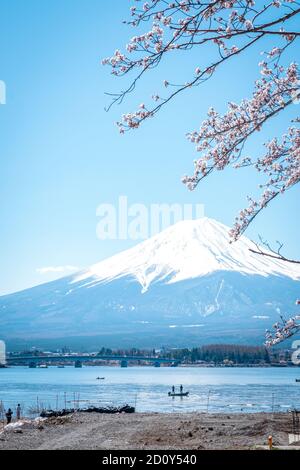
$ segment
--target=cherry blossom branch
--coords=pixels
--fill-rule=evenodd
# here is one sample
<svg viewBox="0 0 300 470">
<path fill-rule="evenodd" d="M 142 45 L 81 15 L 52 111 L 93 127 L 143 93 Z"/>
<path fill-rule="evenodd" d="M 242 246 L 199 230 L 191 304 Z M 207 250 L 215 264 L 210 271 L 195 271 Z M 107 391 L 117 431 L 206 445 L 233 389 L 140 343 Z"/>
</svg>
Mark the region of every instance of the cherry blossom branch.
<svg viewBox="0 0 300 470">
<path fill-rule="evenodd" d="M 196 68 L 196 78 L 182 86 L 179 86 L 176 91 L 170 94 L 168 98 L 163 99 L 157 95 L 153 95 L 154 102 L 160 101 L 159 104 L 150 110 L 146 109 L 144 104 L 141 105 L 139 110 L 133 113 L 124 114 L 121 122 L 117 122 L 117 126 L 119 127 L 120 133 L 124 133 L 127 130 L 139 128 L 141 123 L 150 117 L 153 117 L 161 108 L 167 104 L 183 91 L 194 86 L 196 86 L 208 80 L 214 73 L 217 67 L 224 63 L 232 57 L 243 52 L 259 40 L 260 35 L 249 42 L 240 49 L 233 49 L 231 53 L 227 57 L 223 57 L 216 62 L 208 66 L 202 72 Z M 144 72 L 143 70 L 128 89 L 124 92 L 116 96 L 116 97 L 107 109 L 109 110 L 113 104 L 118 103 L 120 105 L 128 92 L 133 91 L 137 82 L 142 76 Z M 169 87 L 170 83 L 165 81 L 165 87 Z"/>
<path fill-rule="evenodd" d="M 295 315 L 297 316 L 292 317 L 287 320 L 282 316 L 280 317 L 280 321 L 276 322 L 272 327 L 273 331 L 267 330 L 265 334 L 266 339 L 265 346 L 269 348 L 278 344 L 291 337 L 300 331 L 300 315 Z M 296 304 L 300 304 L 300 301 L 297 301 Z"/>
<path fill-rule="evenodd" d="M 218 48 L 223 46 L 227 54 L 232 55 L 222 39 L 230 40 L 236 35 L 242 35 L 259 34 L 260 39 L 267 34 L 277 34 L 290 39 L 296 37 L 290 32 L 269 30 L 265 29 L 283 23 L 300 13 L 300 7 L 271 21 L 265 22 L 258 26 L 253 24 L 260 15 L 272 6 L 278 8 L 279 3 L 275 1 L 266 6 L 259 12 L 252 8 L 253 1 L 232 2 L 212 1 L 206 3 L 201 1 L 196 2 L 186 1 L 169 3 L 160 0 L 144 3 L 140 11 L 135 6 L 131 9 L 134 20 L 128 23 L 136 27 L 143 21 L 153 20 L 152 30 L 142 35 L 133 37 L 127 47 L 129 53 L 143 52 L 149 55 L 132 59 L 117 51 L 113 57 L 103 60 L 103 64 L 110 64 L 114 75 L 125 75 L 137 67 L 143 67 L 141 71 L 125 91 L 118 94 L 109 95 L 113 98 L 107 110 L 114 104 L 122 103 L 126 95 L 134 90 L 138 80 L 151 68 L 156 67 L 160 62 L 164 54 L 177 49 L 188 49 L 192 47 L 203 45 L 207 42 L 217 43 Z M 198 84 L 202 81 L 202 75 L 188 82 L 167 99 L 163 99 L 161 104 L 143 115 L 143 120 L 149 117 L 153 117 L 163 106 L 181 92 Z M 207 27 L 198 31 L 190 29 L 190 25 L 203 23 L 207 22 Z M 162 39 L 169 27 L 170 32 L 177 27 L 172 36 L 164 43 Z M 209 66 L 205 66 L 205 71 L 210 70 L 212 75 L 220 63 L 213 63 Z M 224 11 L 231 12 L 229 18 L 225 19 L 216 17 L 216 14 Z M 196 37 L 207 33 L 216 32 L 216 35 L 204 38 L 196 42 Z M 189 42 L 179 43 L 180 39 L 190 34 Z M 256 12 L 252 20 L 246 18 L 249 13 Z M 247 48 L 232 46 L 233 50 L 241 49 L 242 52 Z M 211 26 L 216 23 L 218 26 L 217 30 Z M 179 20 L 175 20 L 176 14 L 179 14 Z M 154 9 L 162 4 L 159 10 Z M 289 3 L 299 4 L 297 2 L 284 2 Z M 239 28 L 238 25 L 243 25 L 243 29 Z M 159 98 L 157 94 L 152 95 Z"/>
<path fill-rule="evenodd" d="M 290 128 L 280 144 L 276 138 L 265 144 L 268 153 L 263 157 L 253 161 L 250 157 L 241 159 L 243 147 L 251 135 L 260 130 L 265 123 L 294 102 L 295 94 L 299 93 L 299 71 L 296 64 L 292 64 L 286 69 L 274 63 L 272 70 L 267 62 L 263 61 L 261 65 L 263 78 L 256 82 L 255 89 L 253 96 L 250 100 L 243 100 L 240 105 L 230 102 L 228 112 L 223 116 L 219 115 L 212 107 L 208 113 L 208 119 L 202 123 L 200 130 L 188 134 L 188 139 L 196 145 L 196 150 L 201 153 L 201 157 L 194 162 L 195 168 L 193 176 L 184 176 L 183 181 L 190 190 L 194 190 L 202 179 L 215 170 L 224 170 L 228 165 L 237 168 L 252 165 L 258 171 L 270 175 L 264 186 L 265 188 L 260 201 L 249 198 L 249 207 L 241 211 L 231 232 L 232 239 L 236 241 L 259 213 L 276 197 L 300 181 L 300 130 L 294 127 Z M 273 50 L 268 54 L 272 61 L 280 50 Z"/>
<path fill-rule="evenodd" d="M 255 249 L 250 248 L 249 251 L 253 253 L 272 258 L 278 260 L 295 264 L 300 264 L 300 260 L 297 260 L 289 258 L 285 256 L 281 253 L 281 251 L 283 247 L 283 243 L 276 241 L 278 242 L 276 242 L 278 246 L 277 250 L 273 249 L 267 241 L 263 240 L 261 236 L 259 236 L 260 241 L 261 245 L 255 242 L 253 242 L 257 248 Z M 266 247 L 268 251 L 263 251 L 262 246 Z"/>
<path fill-rule="evenodd" d="M 242 34 L 249 33 L 263 32 L 266 34 L 283 34 L 283 32 L 269 30 L 265 29 L 285 22 L 300 12 L 300 8 L 299 8 L 286 15 L 271 22 L 263 24 L 259 26 L 254 27 L 250 25 L 246 32 L 245 29 L 236 29 L 232 32 L 227 32 L 225 37 L 230 37 Z M 194 29 L 192 30 L 187 30 L 193 33 L 200 33 L 213 32 L 220 33 L 220 29 Z M 293 33 L 285 31 L 284 32 L 285 35 L 289 34 L 293 34 L 298 35 L 300 34 L 299 32 Z"/>
<path fill-rule="evenodd" d="M 137 111 L 125 114 L 117 124 L 121 133 L 140 127 L 141 123 L 157 113 L 181 92 L 201 84 L 211 78 L 222 64 L 245 51 L 268 34 L 285 40 L 285 44 L 275 47 L 267 54 L 268 60 L 262 62 L 262 74 L 264 78 L 256 83 L 252 100 L 243 100 L 240 105 L 229 103 L 229 111 L 222 117 L 212 109 L 208 112 L 208 120 L 203 123 L 199 133 L 188 133 L 189 140 L 197 143 L 197 151 L 203 154 L 195 163 L 195 170 L 193 176 L 183 178 L 183 182 L 193 191 L 201 181 L 215 170 L 222 170 L 231 165 L 237 168 L 251 165 L 258 171 L 269 175 L 259 202 L 249 198 L 250 203 L 249 207 L 241 211 L 231 232 L 233 240 L 237 239 L 264 208 L 277 196 L 299 182 L 299 131 L 291 127 L 283 137 L 283 144 L 279 144 L 276 139 L 265 144 L 268 152 L 265 158 L 254 160 L 243 156 L 244 145 L 254 133 L 259 131 L 266 122 L 281 112 L 295 100 L 299 93 L 299 72 L 297 64 L 293 63 L 285 70 L 279 63 L 284 51 L 293 44 L 300 34 L 293 26 L 285 30 L 282 26 L 300 15 L 300 2 L 293 0 L 280 1 L 274 0 L 262 6 L 253 0 L 193 0 L 174 1 L 170 3 L 164 0 L 153 0 L 141 4 L 141 8 L 131 7 L 132 21 L 127 22 L 135 27 L 152 20 L 152 30 L 133 37 L 127 45 L 128 56 L 117 50 L 112 58 L 104 59 L 103 63 L 111 65 L 113 74 L 122 76 L 137 68 L 142 68 L 126 90 L 116 94 L 111 94 L 112 101 L 108 109 L 114 104 L 121 104 L 127 94 L 134 90 L 138 82 L 149 69 L 158 66 L 164 55 L 175 50 L 188 50 L 194 47 L 201 47 L 208 43 L 216 45 L 220 58 L 205 66 L 202 70 L 196 66 L 193 78 L 182 85 L 175 85 L 166 80 L 163 86 L 176 88 L 167 98 L 162 98 L 156 93 L 152 97 L 156 105 L 148 108 L 143 102 Z M 246 41 L 238 46 L 230 44 L 231 40 L 246 37 Z"/>
</svg>

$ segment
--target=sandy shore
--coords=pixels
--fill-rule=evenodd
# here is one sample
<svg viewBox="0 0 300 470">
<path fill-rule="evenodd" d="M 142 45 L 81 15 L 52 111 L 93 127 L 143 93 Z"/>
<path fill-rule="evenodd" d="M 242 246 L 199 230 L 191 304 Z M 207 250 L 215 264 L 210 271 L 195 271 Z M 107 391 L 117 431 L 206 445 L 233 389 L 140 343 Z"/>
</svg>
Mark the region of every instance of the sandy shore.
<svg viewBox="0 0 300 470">
<path fill-rule="evenodd" d="M 257 445 L 266 444 L 269 434 L 273 435 L 274 445 L 288 445 L 288 433 L 292 433 L 292 418 L 290 413 L 284 413 L 230 414 L 210 414 L 194 413 L 176 414 L 147 413 L 107 415 L 79 413 L 62 418 L 52 418 L 38 424 L 25 424 L 20 430 L 0 431 L 0 450 L 9 449 L 13 450 L 22 449 L 97 449 L 102 450 L 127 449 L 250 449 Z"/>
</svg>

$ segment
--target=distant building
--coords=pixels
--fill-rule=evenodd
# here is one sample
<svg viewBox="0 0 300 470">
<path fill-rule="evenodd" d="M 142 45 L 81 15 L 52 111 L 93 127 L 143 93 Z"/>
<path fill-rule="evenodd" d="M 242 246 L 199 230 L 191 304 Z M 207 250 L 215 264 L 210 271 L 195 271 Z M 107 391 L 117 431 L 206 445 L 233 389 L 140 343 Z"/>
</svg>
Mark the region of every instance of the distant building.
<svg viewBox="0 0 300 470">
<path fill-rule="evenodd" d="M 0 340 L 0 366 L 6 364 L 6 346 L 4 341 Z"/>
</svg>

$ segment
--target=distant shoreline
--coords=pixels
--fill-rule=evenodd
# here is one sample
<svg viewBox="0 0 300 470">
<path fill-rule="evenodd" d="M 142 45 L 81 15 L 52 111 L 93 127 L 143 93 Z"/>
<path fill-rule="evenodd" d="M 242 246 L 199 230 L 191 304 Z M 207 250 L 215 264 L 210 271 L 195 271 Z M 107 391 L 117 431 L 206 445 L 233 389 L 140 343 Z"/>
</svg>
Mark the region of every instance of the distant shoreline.
<svg viewBox="0 0 300 470">
<path fill-rule="evenodd" d="M 224 369 L 231 368 L 291 368 L 300 368 L 300 365 L 294 364 L 238 364 L 230 365 L 218 364 L 214 365 L 208 364 L 200 364 L 188 363 L 186 364 L 179 364 L 175 367 L 181 368 L 220 368 Z M 94 363 L 92 364 L 86 363 L 81 367 L 105 367 L 118 368 L 121 367 L 117 364 L 102 364 Z M 63 365 L 66 367 L 74 367 L 74 364 L 70 363 L 52 363 L 48 364 L 47 368 L 59 367 Z M 29 368 L 28 364 L 11 364 L 4 366 L 0 365 L 0 369 L 6 369 L 10 368 L 15 367 Z M 125 367 L 131 368 L 132 367 L 154 367 L 153 364 L 139 364 L 135 363 L 133 364 L 129 364 Z M 161 368 L 168 367 L 173 367 L 175 366 L 169 365 L 160 365 Z M 36 368 L 41 368 L 37 366 Z"/>
</svg>

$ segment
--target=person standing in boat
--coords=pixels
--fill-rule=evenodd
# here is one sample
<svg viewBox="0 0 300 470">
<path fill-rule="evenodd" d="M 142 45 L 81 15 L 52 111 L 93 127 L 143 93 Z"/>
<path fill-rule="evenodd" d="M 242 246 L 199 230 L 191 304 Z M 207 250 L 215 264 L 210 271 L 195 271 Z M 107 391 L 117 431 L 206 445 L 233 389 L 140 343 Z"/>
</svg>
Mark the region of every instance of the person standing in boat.
<svg viewBox="0 0 300 470">
<path fill-rule="evenodd" d="M 180 385 L 180 392 L 182 395 L 183 391 L 183 387 L 184 386 Z"/>
<path fill-rule="evenodd" d="M 175 386 L 173 384 L 172 389 L 172 393 L 175 393 Z"/>
</svg>

